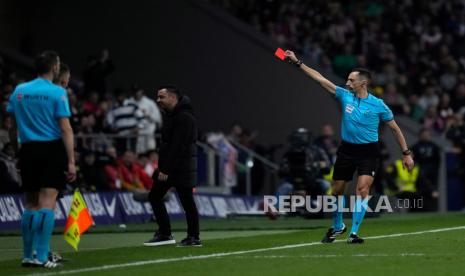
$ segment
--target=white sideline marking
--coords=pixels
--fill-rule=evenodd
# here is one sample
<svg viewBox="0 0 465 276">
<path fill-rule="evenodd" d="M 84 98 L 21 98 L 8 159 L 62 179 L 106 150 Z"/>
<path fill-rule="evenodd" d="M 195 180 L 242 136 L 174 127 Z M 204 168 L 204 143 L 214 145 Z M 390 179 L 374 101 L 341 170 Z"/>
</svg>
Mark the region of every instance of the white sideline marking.
<svg viewBox="0 0 465 276">
<path fill-rule="evenodd" d="M 427 256 L 423 253 L 402 253 L 398 254 L 353 254 L 349 255 L 339 254 L 340 255 L 334 254 L 330 254 L 298 255 L 266 255 L 244 256 L 235 256 L 231 258 L 238 259 L 248 259 L 252 258 L 257 259 L 273 259 L 296 258 L 326 258 L 345 257 L 343 258 L 350 257 L 398 257 L 421 256 Z M 437 255 L 440 256 L 445 256 L 443 255 Z M 222 257 L 216 257 L 219 258 L 224 258 Z"/>
<path fill-rule="evenodd" d="M 303 247 L 323 244 L 320 242 L 312 242 L 310 243 L 306 243 L 287 245 L 267 248 L 263 248 L 248 250 L 228 252 L 210 254 L 206 255 L 190 256 L 170 258 L 142 261 L 117 264 L 71 270 L 67 270 L 56 272 L 29 274 L 31 275 L 38 275 L 42 276 L 51 275 L 70 274 L 106 270 L 129 267 L 153 264 L 173 262 L 190 260 L 205 259 L 237 255 L 275 250 L 279 250 Z M 397 237 L 415 235 L 419 235 L 429 233 L 434 233 L 465 229 L 465 226 L 457 226 L 459 227 L 442 228 L 422 231 L 414 232 L 392 234 L 367 237 L 364 239 L 376 239 Z M 334 242 L 345 242 L 345 240 L 337 240 Z"/>
</svg>

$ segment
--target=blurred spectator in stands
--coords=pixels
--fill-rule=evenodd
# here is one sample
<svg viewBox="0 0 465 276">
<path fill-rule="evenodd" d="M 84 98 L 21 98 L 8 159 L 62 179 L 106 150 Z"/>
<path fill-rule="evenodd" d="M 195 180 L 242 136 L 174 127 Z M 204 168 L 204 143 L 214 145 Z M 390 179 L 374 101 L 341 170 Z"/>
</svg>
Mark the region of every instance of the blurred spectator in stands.
<svg viewBox="0 0 465 276">
<path fill-rule="evenodd" d="M 0 118 L 0 151 L 4 146 L 4 145 L 10 142 L 9 129 L 11 126 L 11 118 L 10 116 L 6 116 L 2 118 Z"/>
<path fill-rule="evenodd" d="M 450 104 L 450 95 L 446 93 L 445 93 L 443 94 L 442 95 L 440 101 L 438 105 L 438 114 L 441 119 L 445 122 L 449 120 L 454 114 L 454 112 Z"/>
<path fill-rule="evenodd" d="M 148 176 L 151 177 L 156 169 L 158 168 L 158 154 L 155 150 L 151 150 L 147 152 L 147 153 L 139 155 L 139 164 L 141 164 Z"/>
<path fill-rule="evenodd" d="M 436 93 L 435 88 L 435 86 L 430 85 L 425 88 L 424 93 L 420 98 L 418 104 L 425 110 L 432 106 L 432 107 L 436 107 L 437 106 L 439 102 L 439 98 Z"/>
<path fill-rule="evenodd" d="M 440 134 L 445 128 L 445 122 L 437 115 L 437 111 L 436 106 L 429 106 L 426 111 L 425 115 L 422 121 L 423 128 L 427 129 L 431 131 L 435 134 Z"/>
<path fill-rule="evenodd" d="M 129 191 L 146 191 L 151 189 L 153 183 L 151 177 L 148 176 L 141 165 L 136 162 L 136 156 L 133 151 L 127 150 L 123 155 L 118 162 L 118 176 L 121 180 L 122 188 Z"/>
<path fill-rule="evenodd" d="M 425 206 L 429 211 L 433 211 L 437 209 L 436 202 L 439 195 L 438 190 L 438 180 L 440 160 L 440 149 L 436 144 L 432 142 L 430 130 L 426 129 L 421 129 L 419 135 L 419 140 L 412 148 L 413 154 L 416 162 L 420 168 L 419 175 L 420 173 L 420 181 L 423 182 L 418 192 L 422 194 L 425 200 Z"/>
<path fill-rule="evenodd" d="M 90 151 L 84 151 L 81 156 L 80 172 L 82 175 L 82 181 L 83 179 L 82 187 L 87 191 L 96 191 L 107 190 L 108 188 L 106 181 L 105 174 L 103 168 L 99 166 L 96 162 L 96 156 L 94 152 Z"/>
<path fill-rule="evenodd" d="M 419 171 L 420 169 L 418 164 L 415 164 L 414 168 L 410 171 L 403 167 L 402 160 L 398 159 L 388 166 L 386 170 L 387 182 L 387 188 L 384 194 L 395 196 L 400 199 L 409 199 L 410 201 L 419 197 L 418 191 L 419 177 L 420 179 Z"/>
<path fill-rule="evenodd" d="M 342 46 L 344 47 L 343 53 L 335 55 L 333 60 L 333 64 L 335 72 L 341 77 L 346 77 L 350 72 L 353 68 L 357 67 L 357 59 L 355 55 L 353 53 L 353 49 L 352 45 L 348 44 L 350 45 L 346 45 Z"/>
<path fill-rule="evenodd" d="M 452 96 L 452 107 L 456 113 L 457 112 L 463 114 L 465 114 L 465 83 L 460 83 L 457 87 L 454 94 Z"/>
<path fill-rule="evenodd" d="M 321 131 L 320 136 L 317 137 L 314 142 L 315 146 L 317 146 L 325 151 L 326 154 L 330 160 L 330 161 L 333 165 L 335 161 L 338 144 L 338 142 L 336 138 L 335 138 L 333 126 L 329 124 L 325 124 L 321 129 Z"/>
<path fill-rule="evenodd" d="M 83 72 L 83 77 L 85 84 L 85 88 L 88 94 L 91 91 L 95 91 L 99 94 L 102 95 L 106 93 L 106 77 L 114 71 L 115 67 L 112 60 L 110 58 L 110 54 L 108 49 L 103 49 L 99 57 L 92 56 L 88 57 L 86 67 Z"/>
<path fill-rule="evenodd" d="M 5 193 L 20 193 L 21 179 L 16 166 L 17 160 L 16 162 L 15 153 L 13 147 L 10 143 L 6 143 L 3 148 L 0 152 L 0 194 Z"/>
<path fill-rule="evenodd" d="M 410 118 L 418 122 L 420 122 L 424 115 L 425 111 L 420 105 L 419 102 L 419 97 L 415 94 L 411 94 L 409 97 L 409 111 L 408 113 Z"/>
<path fill-rule="evenodd" d="M 137 145 L 136 150 L 137 153 L 146 153 L 147 151 L 156 149 L 156 143 L 155 134 L 157 130 L 161 129 L 162 123 L 162 119 L 160 111 L 156 103 L 151 99 L 146 96 L 144 91 L 138 84 L 134 84 L 131 89 L 132 96 L 129 100 L 136 104 L 143 115 L 143 118 L 140 123 L 141 127 L 137 141 Z"/>
<path fill-rule="evenodd" d="M 76 147 L 79 151 L 86 150 L 90 151 L 95 149 L 94 141 L 94 137 L 86 137 L 86 135 L 91 135 L 95 133 L 95 119 L 94 115 L 90 113 L 87 113 L 82 115 L 80 122 L 80 124 L 76 130 Z M 80 137 L 83 136 L 85 137 Z"/>
<path fill-rule="evenodd" d="M 105 155 L 107 158 L 106 162 L 103 164 L 107 182 L 107 186 L 111 189 L 118 190 L 122 189 L 122 182 L 118 174 L 118 164 L 116 148 L 112 147 L 110 147 L 106 149 Z"/>
<path fill-rule="evenodd" d="M 117 101 L 116 106 L 107 113 L 107 122 L 112 132 L 119 135 L 120 137 L 115 139 L 116 141 L 116 147 L 118 154 L 121 154 L 127 150 L 135 150 L 137 140 L 137 136 L 139 133 L 141 128 L 143 127 L 141 123 L 144 117 L 142 112 L 134 102 L 127 101 L 126 94 L 121 88 L 116 91 L 116 99 Z"/>
<path fill-rule="evenodd" d="M 96 116 L 101 116 L 101 115 L 103 111 L 100 106 L 99 103 L 100 97 L 98 93 L 94 91 L 90 92 L 88 97 L 84 103 L 83 104 L 81 108 L 84 113 L 88 113 L 93 114 Z"/>
<path fill-rule="evenodd" d="M 234 142 L 239 143 L 239 141 L 243 131 L 243 127 L 241 123 L 238 122 L 234 122 L 231 126 L 229 130 L 229 132 L 227 136 L 228 139 Z"/>
<path fill-rule="evenodd" d="M 397 92 L 397 88 L 395 83 L 390 82 L 386 84 L 384 93 L 383 94 L 383 98 L 385 102 L 391 109 L 394 114 L 408 114 L 409 109 L 407 101 L 403 95 Z"/>
</svg>

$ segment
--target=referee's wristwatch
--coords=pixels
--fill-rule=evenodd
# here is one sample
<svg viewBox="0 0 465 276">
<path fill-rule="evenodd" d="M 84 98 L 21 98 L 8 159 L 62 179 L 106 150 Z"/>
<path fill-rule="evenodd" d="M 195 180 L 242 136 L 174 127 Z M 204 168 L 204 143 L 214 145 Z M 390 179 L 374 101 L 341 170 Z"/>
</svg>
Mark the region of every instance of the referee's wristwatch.
<svg viewBox="0 0 465 276">
<path fill-rule="evenodd" d="M 402 153 L 404 156 L 411 155 L 412 151 L 409 149 L 407 149 L 402 152 Z"/>
</svg>

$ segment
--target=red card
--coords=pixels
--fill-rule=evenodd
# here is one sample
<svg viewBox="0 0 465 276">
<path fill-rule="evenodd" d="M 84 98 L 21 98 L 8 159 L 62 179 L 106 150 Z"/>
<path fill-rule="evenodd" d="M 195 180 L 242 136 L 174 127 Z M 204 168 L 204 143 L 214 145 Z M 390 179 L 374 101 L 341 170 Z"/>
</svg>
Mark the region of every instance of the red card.
<svg viewBox="0 0 465 276">
<path fill-rule="evenodd" d="M 276 55 L 279 59 L 284 60 L 285 58 L 285 51 L 283 49 L 279 48 L 278 47 L 275 53 L 275 57 Z"/>
</svg>

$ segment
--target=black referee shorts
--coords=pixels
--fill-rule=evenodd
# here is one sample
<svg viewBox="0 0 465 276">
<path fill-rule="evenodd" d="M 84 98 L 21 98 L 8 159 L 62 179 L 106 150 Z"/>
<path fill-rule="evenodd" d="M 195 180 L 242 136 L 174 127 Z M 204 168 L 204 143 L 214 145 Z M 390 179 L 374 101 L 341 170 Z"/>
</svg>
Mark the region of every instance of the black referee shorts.
<svg viewBox="0 0 465 276">
<path fill-rule="evenodd" d="M 55 141 L 37 142 L 30 142 L 22 144 L 19 153 L 19 166 L 21 174 L 23 191 L 32 192 L 38 191 L 42 188 L 54 188 L 60 191 L 64 189 L 67 181 L 65 173 L 67 170 L 67 157 L 65 148 L 62 140 L 53 140 Z"/>
<path fill-rule="evenodd" d="M 358 175 L 369 175 L 375 177 L 379 164 L 380 152 L 378 143 L 360 144 L 356 144 L 348 143 L 343 141 L 338 149 L 336 163 L 335 161 L 333 176 L 333 180 L 340 180 L 351 181 L 356 170 Z"/>
</svg>

